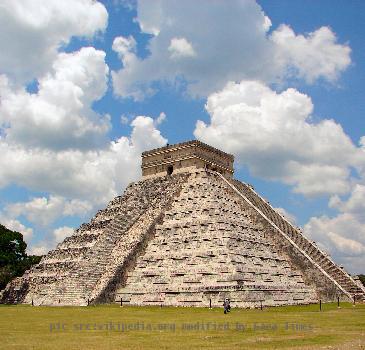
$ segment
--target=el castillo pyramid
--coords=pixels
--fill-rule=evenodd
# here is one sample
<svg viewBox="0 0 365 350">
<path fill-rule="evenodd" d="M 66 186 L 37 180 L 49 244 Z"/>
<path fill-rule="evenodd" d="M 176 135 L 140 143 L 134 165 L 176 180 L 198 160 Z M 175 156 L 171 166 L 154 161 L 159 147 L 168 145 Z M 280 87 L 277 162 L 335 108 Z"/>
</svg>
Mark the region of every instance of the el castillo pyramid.
<svg viewBox="0 0 365 350">
<path fill-rule="evenodd" d="M 82 305 L 120 301 L 125 304 L 140 305 L 209 306 L 221 306 L 225 297 L 230 298 L 232 307 L 256 307 L 260 305 L 277 305 L 302 304 L 341 299 L 365 301 L 365 288 L 280 214 L 250 186 L 233 178 L 233 156 L 198 141 L 191 141 L 147 151 L 142 154 L 142 180 L 129 185 L 122 196 L 115 197 L 105 209 L 98 212 L 89 223 L 81 225 L 72 236 L 68 237 L 23 276 L 12 281 L 2 293 L 2 303 L 33 303 L 37 305 Z"/>
</svg>

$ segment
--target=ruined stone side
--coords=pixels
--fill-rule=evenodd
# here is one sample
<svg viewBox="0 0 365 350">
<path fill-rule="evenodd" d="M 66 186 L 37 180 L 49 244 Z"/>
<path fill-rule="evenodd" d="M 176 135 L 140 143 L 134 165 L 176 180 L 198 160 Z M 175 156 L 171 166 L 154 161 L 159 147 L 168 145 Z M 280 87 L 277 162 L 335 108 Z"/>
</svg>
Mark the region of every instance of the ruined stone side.
<svg viewBox="0 0 365 350">
<path fill-rule="evenodd" d="M 17 277 L 12 280 L 2 292 L 0 295 L 0 302 L 2 303 L 13 304 L 23 303 L 26 296 L 29 290 L 29 285 L 28 280 L 25 279 L 21 277 Z"/>
<path fill-rule="evenodd" d="M 169 209 L 174 198 L 179 195 L 182 186 L 178 184 L 170 196 L 168 196 L 159 202 L 156 207 L 150 207 L 129 230 L 126 235 L 126 240 L 121 240 L 115 247 L 111 253 L 109 261 L 104 274 L 99 280 L 94 289 L 90 295 L 90 303 L 102 303 L 114 301 L 117 286 L 122 286 L 125 282 L 127 273 L 132 270 L 135 265 L 138 256 L 142 255 L 150 241 L 154 237 L 156 225 L 162 223 L 165 212 Z M 180 184 L 184 183 L 189 176 L 189 173 L 181 176 Z M 127 255 L 122 254 L 127 251 Z M 129 249 L 125 248 L 129 245 Z M 131 240 L 135 241 L 132 244 Z"/>
<path fill-rule="evenodd" d="M 86 305 L 96 284 L 105 272 L 105 268 L 110 262 L 110 255 L 116 245 L 128 238 L 128 231 L 139 219 L 144 213 L 161 204 L 165 203 L 175 191 L 180 182 L 185 180 L 180 176 L 172 176 L 153 180 L 142 181 L 128 186 L 123 196 L 118 196 L 110 202 L 106 209 L 98 212 L 90 223 L 81 225 L 79 229 L 71 236 L 67 238 L 52 251 L 42 258 L 41 263 L 33 267 L 20 278 L 9 283 L 4 292 L 1 302 L 6 303 L 33 303 L 37 305 Z M 121 254 L 128 255 L 130 247 L 124 246 Z"/>
</svg>

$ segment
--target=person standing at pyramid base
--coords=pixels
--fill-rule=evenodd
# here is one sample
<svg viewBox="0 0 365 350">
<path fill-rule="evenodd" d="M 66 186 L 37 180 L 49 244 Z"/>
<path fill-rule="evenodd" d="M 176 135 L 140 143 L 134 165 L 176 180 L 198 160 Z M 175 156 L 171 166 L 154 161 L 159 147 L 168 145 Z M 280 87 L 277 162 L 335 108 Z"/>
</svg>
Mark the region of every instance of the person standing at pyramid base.
<svg viewBox="0 0 365 350">
<path fill-rule="evenodd" d="M 229 313 L 231 308 L 230 305 L 230 301 L 227 297 L 224 301 L 223 305 L 224 307 L 224 314 L 228 313 L 228 311 Z"/>
</svg>

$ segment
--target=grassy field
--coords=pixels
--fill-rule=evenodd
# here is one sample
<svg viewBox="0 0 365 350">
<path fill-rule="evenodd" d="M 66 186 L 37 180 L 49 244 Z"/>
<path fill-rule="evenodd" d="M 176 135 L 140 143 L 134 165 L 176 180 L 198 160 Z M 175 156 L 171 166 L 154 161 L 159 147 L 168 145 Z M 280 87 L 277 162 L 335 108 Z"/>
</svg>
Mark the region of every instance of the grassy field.
<svg viewBox="0 0 365 350">
<path fill-rule="evenodd" d="M 164 307 L 120 307 L 116 305 L 91 306 L 87 307 L 58 307 L 0 306 L 0 349 L 164 349 L 281 349 L 285 348 L 308 349 L 365 349 L 365 305 L 355 305 L 343 303 L 338 310 L 337 304 L 324 304 L 321 313 L 318 305 L 271 308 L 259 310 L 232 309 L 230 314 L 224 315 L 222 309 L 182 308 Z"/>
</svg>

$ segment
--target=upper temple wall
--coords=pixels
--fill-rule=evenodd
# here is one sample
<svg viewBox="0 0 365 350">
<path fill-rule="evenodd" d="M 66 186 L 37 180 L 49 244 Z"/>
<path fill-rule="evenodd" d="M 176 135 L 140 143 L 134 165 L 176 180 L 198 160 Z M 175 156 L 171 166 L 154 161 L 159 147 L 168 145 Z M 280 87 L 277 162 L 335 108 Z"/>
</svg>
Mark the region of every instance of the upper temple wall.
<svg viewBox="0 0 365 350">
<path fill-rule="evenodd" d="M 232 177 L 233 173 L 233 165 L 234 157 L 231 155 L 198 141 L 191 141 L 155 149 L 142 153 L 142 174 L 143 178 L 147 178 L 157 176 L 164 176 L 173 173 L 189 172 L 190 171 L 201 168 L 209 168 L 218 171 L 227 177 Z"/>
</svg>

